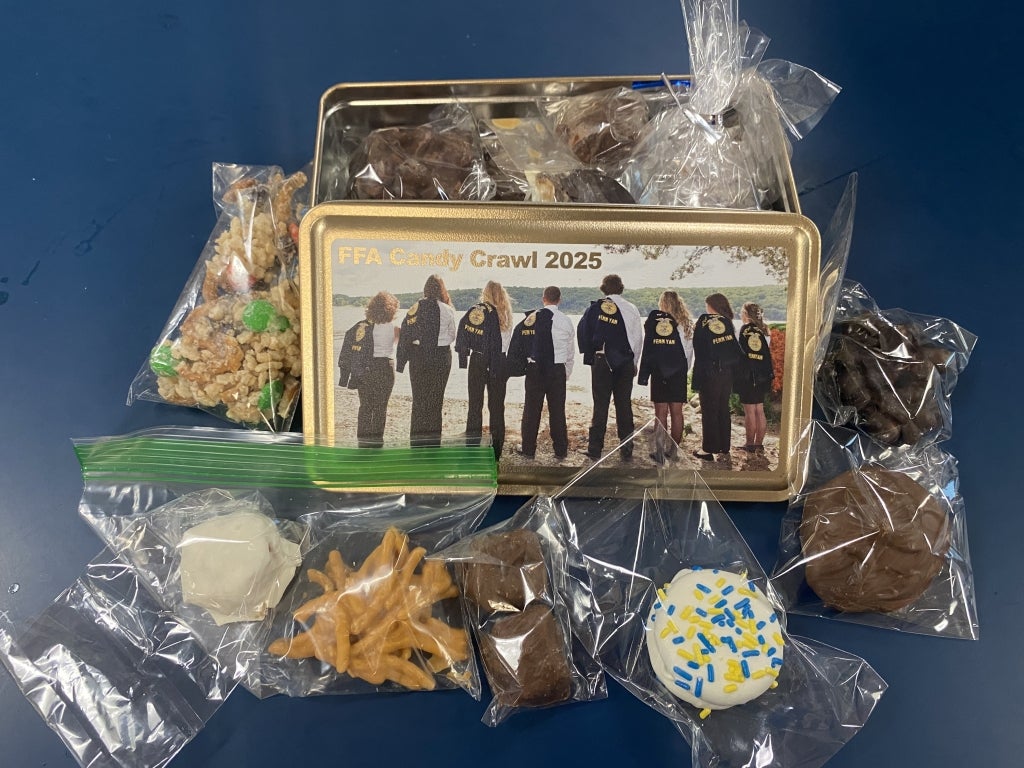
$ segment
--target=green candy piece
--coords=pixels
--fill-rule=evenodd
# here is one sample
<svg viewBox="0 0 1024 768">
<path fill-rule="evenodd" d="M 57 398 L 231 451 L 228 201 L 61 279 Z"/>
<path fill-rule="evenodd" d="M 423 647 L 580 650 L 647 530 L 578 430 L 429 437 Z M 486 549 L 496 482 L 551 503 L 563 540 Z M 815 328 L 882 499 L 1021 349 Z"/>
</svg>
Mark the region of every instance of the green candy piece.
<svg viewBox="0 0 1024 768">
<path fill-rule="evenodd" d="M 258 406 L 259 410 L 268 410 L 276 406 L 283 396 L 284 390 L 284 383 L 280 380 L 275 380 L 263 386 L 259 395 Z"/>
<path fill-rule="evenodd" d="M 287 330 L 291 327 L 289 320 L 284 315 L 276 315 L 275 317 L 269 326 L 269 330 L 280 332 Z"/>
<path fill-rule="evenodd" d="M 163 344 L 154 347 L 150 354 L 149 363 L 151 370 L 159 376 L 163 376 L 172 377 L 177 375 L 175 360 L 173 358 L 170 344 Z"/>
<path fill-rule="evenodd" d="M 263 332 L 277 316 L 276 310 L 272 304 L 265 300 L 256 300 L 249 303 L 243 311 L 242 318 L 244 325 L 250 330 L 257 332 Z"/>
</svg>

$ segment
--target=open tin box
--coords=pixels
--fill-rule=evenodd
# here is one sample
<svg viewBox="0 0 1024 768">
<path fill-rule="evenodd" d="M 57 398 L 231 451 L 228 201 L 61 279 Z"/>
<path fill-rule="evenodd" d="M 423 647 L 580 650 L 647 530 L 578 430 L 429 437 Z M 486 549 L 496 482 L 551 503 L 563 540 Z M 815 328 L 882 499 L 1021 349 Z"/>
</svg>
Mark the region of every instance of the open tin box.
<svg viewBox="0 0 1024 768">
<path fill-rule="evenodd" d="M 814 344 L 819 310 L 817 287 L 821 240 L 815 227 L 800 211 L 780 125 L 777 210 L 743 211 L 616 205 L 342 200 L 353 135 L 363 136 L 375 128 L 426 123 L 435 108 L 457 102 L 469 107 L 478 119 L 535 115 L 537 102 L 660 78 L 600 78 L 360 84 L 332 86 L 321 99 L 311 209 L 301 223 L 299 242 L 302 292 L 304 433 L 309 441 L 355 446 L 358 391 L 339 386 L 338 361 L 344 335 L 363 319 L 368 298 L 385 289 L 401 302 L 393 322 L 397 327 L 433 273 L 444 278 L 458 320 L 477 302 L 488 280 L 500 281 L 511 297 L 516 324 L 528 310 L 540 309 L 543 287 L 556 284 L 562 291 L 561 309 L 575 324 L 591 301 L 602 298 L 598 288 L 605 274 L 620 274 L 625 285 L 624 295 L 647 317 L 664 289 L 677 291 L 695 319 L 703 312 L 705 295 L 724 292 L 736 313 L 749 300 L 763 306 L 780 385 L 767 402 L 769 426 L 763 455 L 736 450 L 744 443 L 742 409 L 733 407 L 733 451 L 729 462 L 704 462 L 690 455 L 700 444 L 701 422 L 692 388 L 683 412 L 687 427 L 678 457 L 662 466 L 639 444 L 630 462 L 614 458 L 573 488 L 577 495 L 640 492 L 662 471 L 661 484 L 671 495 L 673 470 L 679 470 L 680 493 L 693 491 L 685 477 L 696 468 L 719 499 L 776 501 L 787 498 L 800 464 L 797 448 L 800 426 L 810 419 Z M 591 372 L 578 350 L 565 387 L 569 456 L 559 461 L 553 451 L 545 409 L 534 459 L 519 455 L 525 379 L 510 378 L 506 389 L 504 450 L 499 465 L 499 494 L 553 492 L 591 462 L 584 454 L 592 415 Z M 443 441 L 458 441 L 467 432 L 467 373 L 454 354 L 443 403 Z M 387 406 L 384 444 L 400 445 L 410 440 L 411 390 L 410 369 L 398 373 Z M 637 428 L 654 418 L 649 388 L 633 382 L 632 403 Z M 614 411 L 611 407 L 604 451 L 617 446 Z"/>
</svg>

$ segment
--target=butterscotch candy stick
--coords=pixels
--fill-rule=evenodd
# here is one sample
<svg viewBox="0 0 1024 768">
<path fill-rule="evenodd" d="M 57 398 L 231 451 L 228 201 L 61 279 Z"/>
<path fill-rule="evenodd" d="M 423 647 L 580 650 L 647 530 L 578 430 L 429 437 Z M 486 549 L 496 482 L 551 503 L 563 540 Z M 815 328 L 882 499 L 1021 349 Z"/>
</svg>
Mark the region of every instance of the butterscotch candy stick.
<svg viewBox="0 0 1024 768">
<path fill-rule="evenodd" d="M 311 568 L 307 570 L 307 577 L 309 581 L 323 588 L 325 592 L 337 591 L 337 587 L 332 579 L 326 574 L 316 569 Z"/>
<path fill-rule="evenodd" d="M 339 591 L 344 590 L 347 581 L 351 571 L 344 562 L 338 550 L 332 550 L 329 554 L 326 566 L 326 570 L 327 574 L 332 580 Z"/>
<path fill-rule="evenodd" d="M 340 674 L 347 671 L 350 663 L 350 644 L 349 621 L 342 606 L 337 606 L 334 614 L 335 622 L 335 641 L 336 647 L 335 662 L 334 666 Z"/>
<path fill-rule="evenodd" d="M 328 592 L 318 597 L 311 599 L 298 608 L 293 614 L 293 619 L 305 625 L 317 612 L 329 609 L 343 597 L 339 592 Z"/>
<path fill-rule="evenodd" d="M 281 638 L 272 642 L 268 648 L 268 652 L 277 656 L 296 659 L 309 658 L 314 657 L 314 648 L 312 636 L 307 632 L 303 632 L 290 639 L 286 638 Z"/>
</svg>

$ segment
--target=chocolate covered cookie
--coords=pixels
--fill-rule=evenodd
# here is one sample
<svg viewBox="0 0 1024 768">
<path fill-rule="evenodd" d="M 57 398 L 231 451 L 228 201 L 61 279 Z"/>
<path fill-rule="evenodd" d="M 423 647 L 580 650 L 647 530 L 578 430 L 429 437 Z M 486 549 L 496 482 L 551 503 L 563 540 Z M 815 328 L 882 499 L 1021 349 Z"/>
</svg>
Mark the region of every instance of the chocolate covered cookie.
<svg viewBox="0 0 1024 768">
<path fill-rule="evenodd" d="M 520 611 L 535 600 L 551 600 L 548 591 L 548 579 L 539 537 L 533 531 L 518 529 L 493 534 L 483 535 L 474 540 L 472 560 L 462 564 L 465 596 L 484 611 Z"/>
<path fill-rule="evenodd" d="M 351 197 L 358 199 L 390 199 L 453 200 L 474 198 L 471 177 L 478 154 L 471 135 L 457 130 L 439 131 L 429 125 L 382 128 L 370 133 L 350 163 Z"/>
<path fill-rule="evenodd" d="M 566 645 L 561 629 L 550 607 L 541 603 L 534 603 L 521 613 L 512 614 L 495 621 L 489 631 L 481 632 L 479 637 L 481 656 L 488 680 L 497 702 L 506 706 L 545 706 L 568 700 L 572 694 L 571 676 Z"/>
<path fill-rule="evenodd" d="M 806 565 L 806 582 L 827 606 L 846 612 L 887 612 L 899 610 L 913 603 L 924 593 L 943 567 L 950 542 L 948 514 L 938 500 L 907 475 L 875 466 L 869 466 L 844 473 L 806 496 L 799 532 Z"/>
</svg>

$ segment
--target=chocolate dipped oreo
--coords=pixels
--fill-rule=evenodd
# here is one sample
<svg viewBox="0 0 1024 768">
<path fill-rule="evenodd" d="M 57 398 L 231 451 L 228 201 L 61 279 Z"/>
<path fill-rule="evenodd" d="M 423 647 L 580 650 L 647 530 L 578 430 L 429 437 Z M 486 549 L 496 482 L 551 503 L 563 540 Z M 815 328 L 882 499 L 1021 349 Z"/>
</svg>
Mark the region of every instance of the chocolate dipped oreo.
<svg viewBox="0 0 1024 768">
<path fill-rule="evenodd" d="M 543 603 L 533 603 L 524 612 L 509 615 L 495 621 L 487 631 L 479 633 L 479 641 L 482 661 L 496 701 L 504 706 L 545 706 L 568 700 L 572 694 L 572 680 L 564 637 L 551 608 Z"/>
<path fill-rule="evenodd" d="M 484 611 L 521 611 L 536 600 L 550 601 L 548 578 L 538 534 L 521 528 L 508 531 L 480 536 L 473 541 L 473 559 L 462 564 L 465 596 Z"/>
<path fill-rule="evenodd" d="M 808 585 L 828 607 L 847 612 L 892 612 L 912 604 L 924 593 L 943 567 L 950 544 L 950 527 L 947 513 L 939 501 L 907 475 L 875 466 L 845 472 L 806 496 L 799 531 L 806 566 L 805 577 Z"/>
</svg>

